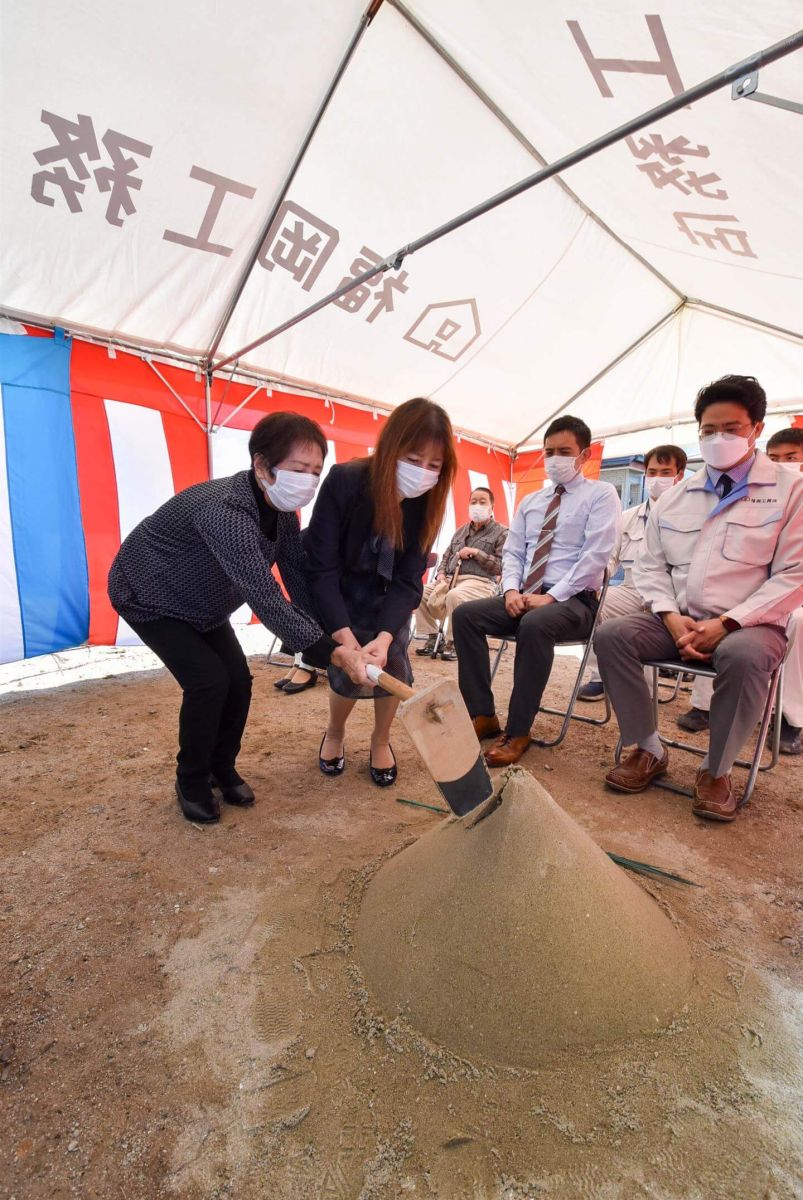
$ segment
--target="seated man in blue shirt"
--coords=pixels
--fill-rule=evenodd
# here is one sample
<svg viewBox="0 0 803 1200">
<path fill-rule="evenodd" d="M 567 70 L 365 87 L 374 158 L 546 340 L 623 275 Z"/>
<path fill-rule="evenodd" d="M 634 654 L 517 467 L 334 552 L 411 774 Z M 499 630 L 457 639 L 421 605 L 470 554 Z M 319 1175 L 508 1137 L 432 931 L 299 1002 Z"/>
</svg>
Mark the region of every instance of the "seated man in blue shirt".
<svg viewBox="0 0 803 1200">
<path fill-rule="evenodd" d="M 518 762 L 530 744 L 530 731 L 552 668 L 555 642 L 589 638 L 604 574 L 619 533 L 622 511 L 617 493 L 611 484 L 584 479 L 581 466 L 590 458 L 591 432 L 581 419 L 564 415 L 550 423 L 544 438 L 545 469 L 550 482 L 543 490 L 526 496 L 515 514 L 502 555 L 502 596 L 469 602 L 454 610 L 453 633 L 457 653 L 459 685 L 479 738 L 497 738 L 484 757 L 489 766 L 503 766 Z M 514 683 L 504 733 L 496 717 L 487 644 L 488 635 L 500 638 L 516 636 Z"/>
</svg>

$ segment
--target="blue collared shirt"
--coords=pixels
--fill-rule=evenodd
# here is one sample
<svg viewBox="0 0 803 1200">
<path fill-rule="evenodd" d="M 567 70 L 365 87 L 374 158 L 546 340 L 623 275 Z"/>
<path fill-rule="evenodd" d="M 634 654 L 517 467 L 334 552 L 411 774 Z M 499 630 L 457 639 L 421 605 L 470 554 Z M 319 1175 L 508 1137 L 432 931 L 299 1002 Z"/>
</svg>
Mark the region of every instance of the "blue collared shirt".
<svg viewBox="0 0 803 1200">
<path fill-rule="evenodd" d="M 727 474 L 732 481 L 734 486 L 746 478 L 755 461 L 755 454 L 752 454 L 749 459 L 731 468 L 719 470 L 708 465 L 706 469 L 709 478 L 718 492 L 720 481 L 723 475 Z"/>
<path fill-rule="evenodd" d="M 545 576 L 545 589 L 557 601 L 564 601 L 585 590 L 599 590 L 621 526 L 621 505 L 613 485 L 587 479 L 579 473 L 566 487 L 560 506 Z M 548 506 L 556 487 L 550 483 L 547 487 L 524 498 L 515 514 L 503 552 L 502 591 L 521 590 L 529 570 Z"/>
<path fill-rule="evenodd" d="M 710 515 L 717 515 L 747 493 L 748 475 L 755 462 L 755 452 L 749 459 L 733 467 L 720 470 L 707 465 L 706 470 L 707 477 L 705 491 L 714 491 L 720 497 L 719 502 Z M 727 496 L 723 496 L 720 486 L 722 478 L 726 473 L 732 481 L 732 488 Z"/>
</svg>

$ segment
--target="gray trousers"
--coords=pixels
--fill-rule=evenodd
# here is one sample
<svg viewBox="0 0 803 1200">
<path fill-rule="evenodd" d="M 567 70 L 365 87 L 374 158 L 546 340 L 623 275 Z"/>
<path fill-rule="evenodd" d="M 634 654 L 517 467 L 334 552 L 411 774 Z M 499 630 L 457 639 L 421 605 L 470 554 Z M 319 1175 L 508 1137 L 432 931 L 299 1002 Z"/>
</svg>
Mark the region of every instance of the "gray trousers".
<svg viewBox="0 0 803 1200">
<path fill-rule="evenodd" d="M 786 645 L 785 633 L 778 626 L 763 625 L 741 629 L 727 635 L 714 650 L 710 664 L 716 672 L 710 711 L 709 772 L 716 778 L 727 775 L 760 717 L 766 702 L 769 676 L 782 660 Z M 612 620 L 597 628 L 595 646 L 602 679 L 617 717 L 624 745 L 639 743 L 656 732 L 651 694 L 643 675 L 643 662 L 654 659 L 680 660 L 676 647 L 660 618 L 647 612 Z"/>
</svg>

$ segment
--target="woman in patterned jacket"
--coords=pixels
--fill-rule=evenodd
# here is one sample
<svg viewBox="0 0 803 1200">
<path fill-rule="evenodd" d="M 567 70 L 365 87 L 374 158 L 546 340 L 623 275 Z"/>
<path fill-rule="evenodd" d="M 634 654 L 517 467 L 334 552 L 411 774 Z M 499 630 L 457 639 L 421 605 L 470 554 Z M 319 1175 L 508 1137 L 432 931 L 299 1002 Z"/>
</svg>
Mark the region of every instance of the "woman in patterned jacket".
<svg viewBox="0 0 803 1200">
<path fill-rule="evenodd" d="M 177 494 L 137 526 L 124 541 L 109 571 L 109 594 L 113 607 L 165 664 L 184 691 L 179 718 L 176 793 L 185 818 L 207 823 L 220 819 L 219 803 L 214 787 L 230 805 L 253 804 L 254 793 L 235 768 L 250 704 L 251 677 L 246 660 L 228 617 L 244 603 L 293 650 L 304 651 L 305 660 L 321 668 L 333 663 L 357 684 L 366 682 L 363 657 L 353 646 L 338 645 L 312 618 L 297 510 L 313 500 L 327 451 L 326 439 L 316 423 L 298 414 L 281 412 L 262 418 L 248 440 L 252 468 L 229 477 L 197 484 Z M 291 600 L 286 599 L 270 568 L 277 565 Z"/>
</svg>

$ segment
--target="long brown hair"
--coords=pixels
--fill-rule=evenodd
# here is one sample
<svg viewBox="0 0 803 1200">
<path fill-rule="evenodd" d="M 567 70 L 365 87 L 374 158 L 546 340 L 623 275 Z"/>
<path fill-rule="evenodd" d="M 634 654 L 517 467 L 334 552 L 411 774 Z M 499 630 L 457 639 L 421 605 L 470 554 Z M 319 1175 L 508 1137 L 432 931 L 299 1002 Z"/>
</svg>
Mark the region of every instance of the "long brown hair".
<svg viewBox="0 0 803 1200">
<path fill-rule="evenodd" d="M 425 515 L 421 530 L 420 549 L 427 553 L 435 540 L 443 520 L 448 496 L 458 466 L 453 431 L 449 417 L 443 408 L 426 398 L 414 398 L 394 409 L 381 431 L 374 453 L 370 460 L 370 482 L 374 511 L 374 532 L 387 537 L 398 549 L 403 546 L 403 519 L 396 479 L 396 464 L 399 459 L 429 442 L 441 447 L 443 460 L 438 483 L 426 495 Z"/>
</svg>

